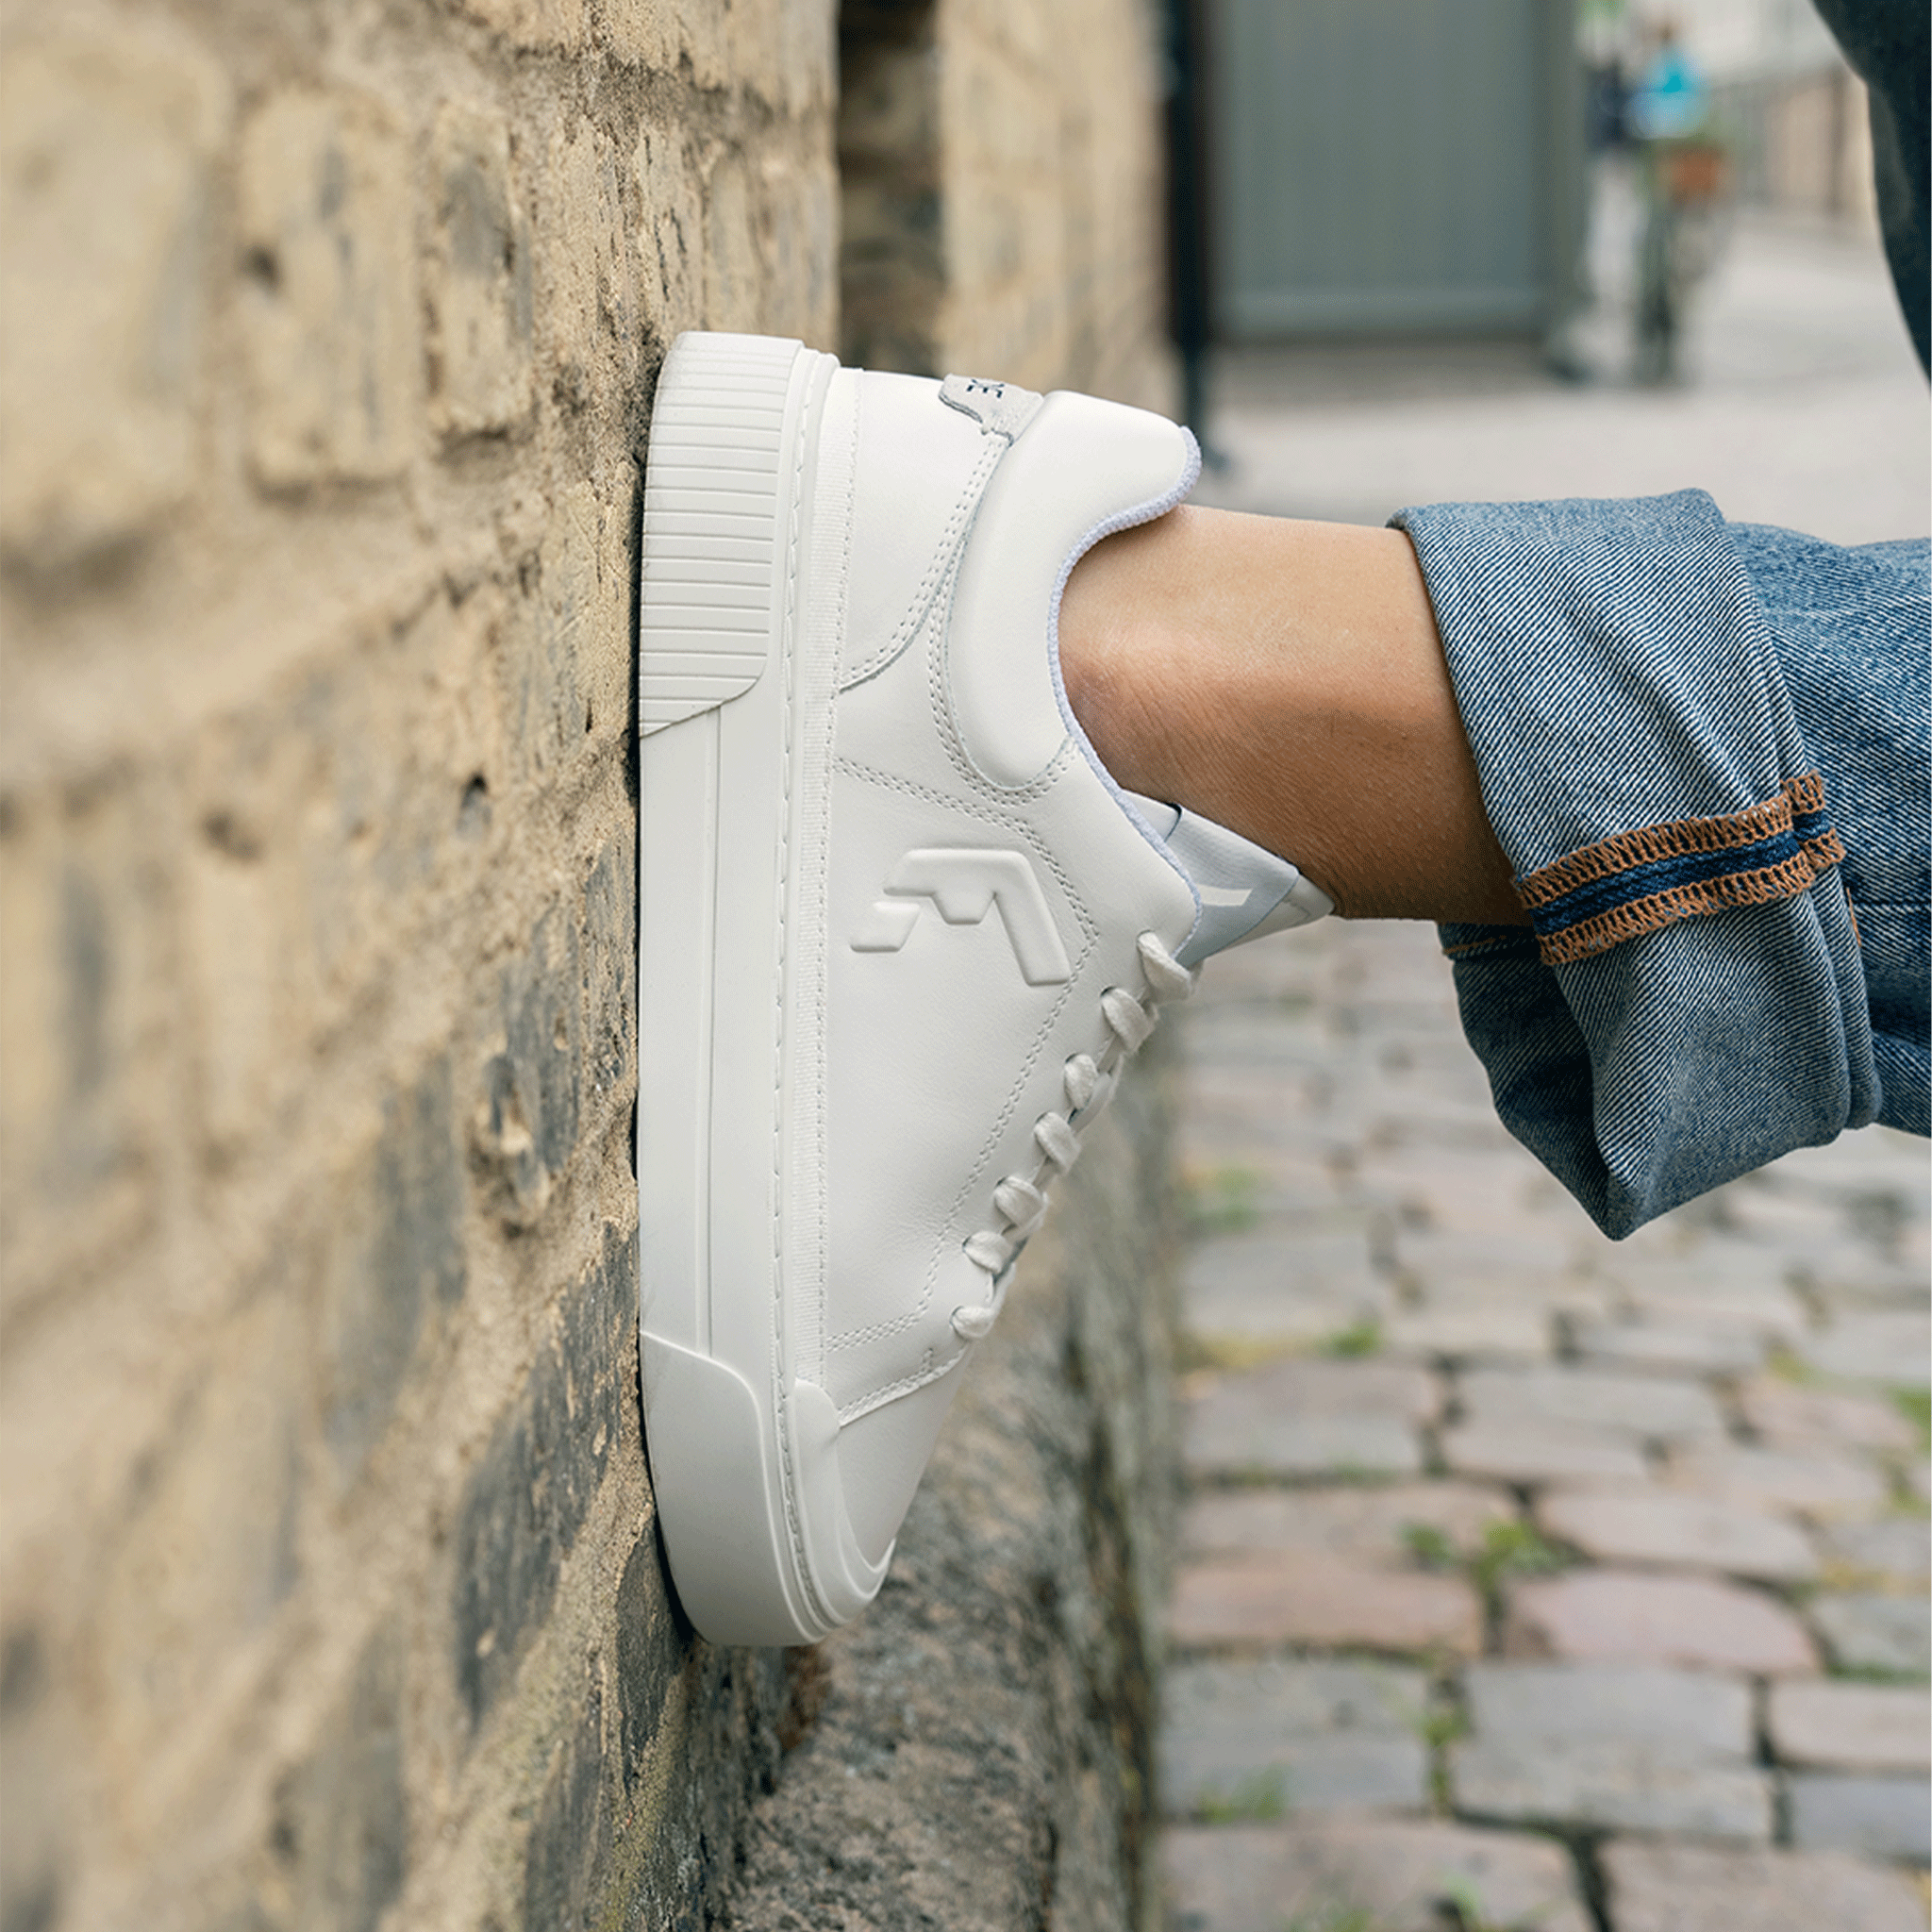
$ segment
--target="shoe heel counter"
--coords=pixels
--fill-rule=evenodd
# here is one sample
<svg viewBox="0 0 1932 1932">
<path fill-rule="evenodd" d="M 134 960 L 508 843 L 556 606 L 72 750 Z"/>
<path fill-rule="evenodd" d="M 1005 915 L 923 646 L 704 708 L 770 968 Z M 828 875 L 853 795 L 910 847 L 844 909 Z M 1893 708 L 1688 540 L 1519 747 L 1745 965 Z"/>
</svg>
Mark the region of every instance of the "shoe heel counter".
<svg viewBox="0 0 1932 1932">
<path fill-rule="evenodd" d="M 946 578 L 991 475 L 1008 446 L 1008 437 L 941 401 L 941 384 L 929 378 L 855 371 L 858 385 L 856 454 L 851 528 L 852 571 L 846 627 L 838 660 L 841 690 L 874 675 L 896 658 L 911 640 Z"/>
<path fill-rule="evenodd" d="M 1074 392 L 1050 393 L 987 489 L 954 594 L 946 681 L 957 730 L 975 766 L 995 784 L 1016 788 L 1035 782 L 1058 753 L 1069 730 L 1057 688 L 1057 629 L 1059 594 L 1075 560 L 1102 537 L 1161 514 L 1187 496 L 1199 474 L 1199 455 L 1190 431 L 1152 413 Z"/>
<path fill-rule="evenodd" d="M 783 635 L 788 538 L 802 484 L 798 473 L 815 375 L 832 362 L 793 340 L 687 332 L 674 343 L 659 378 L 649 434 L 641 552 L 639 728 L 644 737 L 733 700 L 757 683 Z"/>
</svg>

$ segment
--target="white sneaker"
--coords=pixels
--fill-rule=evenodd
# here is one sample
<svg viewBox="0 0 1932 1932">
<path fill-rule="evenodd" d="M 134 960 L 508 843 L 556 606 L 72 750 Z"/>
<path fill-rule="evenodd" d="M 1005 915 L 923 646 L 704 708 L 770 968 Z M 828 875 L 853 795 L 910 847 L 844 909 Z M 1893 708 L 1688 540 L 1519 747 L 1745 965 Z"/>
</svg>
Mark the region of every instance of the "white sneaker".
<svg viewBox="0 0 1932 1932">
<path fill-rule="evenodd" d="M 1070 393 L 852 372 L 791 341 L 685 334 L 664 363 L 651 427 L 641 591 L 641 1188 L 643 1380 L 653 1486 L 675 1586 L 695 1627 L 720 1643 L 815 1642 L 873 1599 L 967 1357 L 994 1323 L 1016 1255 L 1115 1079 L 1207 950 L 1330 909 L 1293 868 L 1220 828 L 1121 792 L 1092 756 L 1059 687 L 1056 634 L 1058 596 L 1074 561 L 1102 536 L 1163 513 L 1191 488 L 1200 461 L 1190 433 L 1152 415 Z"/>
</svg>

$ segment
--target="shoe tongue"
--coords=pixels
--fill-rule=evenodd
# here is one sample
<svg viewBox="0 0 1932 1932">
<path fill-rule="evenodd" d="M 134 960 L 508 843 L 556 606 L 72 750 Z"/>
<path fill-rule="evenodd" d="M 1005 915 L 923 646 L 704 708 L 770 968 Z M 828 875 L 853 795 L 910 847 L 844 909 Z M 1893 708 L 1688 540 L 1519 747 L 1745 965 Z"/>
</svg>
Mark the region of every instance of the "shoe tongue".
<svg viewBox="0 0 1932 1932">
<path fill-rule="evenodd" d="M 1191 969 L 1213 954 L 1240 942 L 1309 923 L 1333 911 L 1333 902 L 1302 875 L 1294 865 L 1214 822 L 1168 804 L 1127 791 L 1125 795 L 1194 885 L 1202 908 L 1194 928 L 1175 958 Z"/>
</svg>

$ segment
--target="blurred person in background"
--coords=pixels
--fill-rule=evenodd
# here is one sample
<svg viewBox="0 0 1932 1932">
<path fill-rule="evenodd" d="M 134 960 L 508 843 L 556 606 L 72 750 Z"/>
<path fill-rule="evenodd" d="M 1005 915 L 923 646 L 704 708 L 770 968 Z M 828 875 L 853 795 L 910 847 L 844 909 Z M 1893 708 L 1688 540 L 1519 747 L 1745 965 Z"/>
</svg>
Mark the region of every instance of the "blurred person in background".
<svg viewBox="0 0 1932 1932">
<path fill-rule="evenodd" d="M 1666 20 L 1655 26 L 1655 49 L 1628 100 L 1624 122 L 1638 150 L 1643 211 L 1639 235 L 1635 316 L 1635 373 L 1641 382 L 1664 382 L 1674 377 L 1683 309 L 1690 290 L 1709 266 L 1714 237 L 1713 217 L 1724 183 L 1724 151 L 1712 135 L 1710 87 L 1684 47 L 1676 23 Z"/>
</svg>

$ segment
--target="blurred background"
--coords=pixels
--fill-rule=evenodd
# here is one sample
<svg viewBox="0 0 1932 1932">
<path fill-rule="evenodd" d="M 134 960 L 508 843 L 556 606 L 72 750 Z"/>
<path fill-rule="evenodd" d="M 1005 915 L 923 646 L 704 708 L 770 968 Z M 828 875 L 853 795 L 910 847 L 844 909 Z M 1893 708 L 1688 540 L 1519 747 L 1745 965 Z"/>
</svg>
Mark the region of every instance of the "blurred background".
<svg viewBox="0 0 1932 1932">
<path fill-rule="evenodd" d="M 1639 494 L 1699 485 L 1733 518 L 1786 524 L 1846 542 L 1924 531 L 1928 514 L 1922 383 L 1879 249 L 1864 91 L 1807 0 L 1697 0 L 1666 8 L 1591 0 L 1569 8 L 1508 0 L 1392 8 L 1184 0 L 1176 32 L 1188 78 L 1177 118 L 1176 263 L 1191 277 L 1174 304 L 1191 405 L 1216 457 L 1202 500 L 1280 513 L 1376 523 L 1406 502 Z"/>
</svg>

